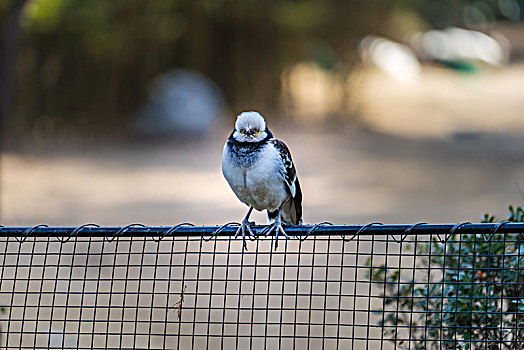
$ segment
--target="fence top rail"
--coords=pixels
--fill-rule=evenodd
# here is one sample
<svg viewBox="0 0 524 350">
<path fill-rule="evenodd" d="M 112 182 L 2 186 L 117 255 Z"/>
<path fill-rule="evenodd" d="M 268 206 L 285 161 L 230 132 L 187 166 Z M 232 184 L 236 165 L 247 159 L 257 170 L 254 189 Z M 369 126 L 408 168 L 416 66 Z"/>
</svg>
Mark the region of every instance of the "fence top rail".
<svg viewBox="0 0 524 350">
<path fill-rule="evenodd" d="M 288 235 L 304 238 L 311 235 L 322 236 L 331 236 L 338 235 L 348 241 L 359 235 L 387 235 L 398 236 L 400 241 L 404 240 L 406 236 L 421 235 L 436 235 L 441 241 L 445 241 L 454 234 L 481 234 L 489 237 L 497 233 L 524 233 L 524 223 L 512 223 L 508 222 L 494 223 L 471 223 L 467 222 L 456 224 L 430 224 L 424 223 L 387 225 L 379 223 L 372 223 L 364 225 L 335 225 L 325 222 L 314 225 L 297 225 L 284 227 Z M 140 224 L 132 224 L 121 227 L 104 227 L 94 224 L 87 224 L 75 227 L 50 227 L 46 225 L 39 225 L 28 227 L 10 227 L 0 226 L 0 237 L 14 237 L 22 241 L 29 237 L 55 237 L 68 239 L 74 237 L 104 237 L 108 238 L 125 237 L 151 237 L 156 240 L 171 236 L 178 237 L 200 237 L 209 239 L 215 236 L 232 236 L 236 234 L 239 223 L 230 223 L 220 226 L 195 226 L 189 223 L 183 223 L 172 226 L 147 226 Z M 252 227 L 256 236 L 263 236 L 266 225 L 256 225 Z"/>
</svg>

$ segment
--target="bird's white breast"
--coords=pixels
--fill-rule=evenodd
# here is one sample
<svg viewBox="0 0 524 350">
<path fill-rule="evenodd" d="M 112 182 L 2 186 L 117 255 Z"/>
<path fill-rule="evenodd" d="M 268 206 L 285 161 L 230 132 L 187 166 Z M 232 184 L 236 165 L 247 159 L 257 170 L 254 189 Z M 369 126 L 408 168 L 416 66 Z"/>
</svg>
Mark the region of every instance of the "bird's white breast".
<svg viewBox="0 0 524 350">
<path fill-rule="evenodd" d="M 234 192 L 240 200 L 250 206 L 252 206 L 259 211 L 267 209 L 271 211 L 278 209 L 289 196 L 284 180 L 283 171 L 283 165 L 279 153 L 273 145 L 267 144 L 260 150 L 255 159 L 251 162 L 244 162 L 235 158 L 230 152 L 226 143 L 223 154 L 222 165 L 222 170 L 225 177 Z"/>
</svg>

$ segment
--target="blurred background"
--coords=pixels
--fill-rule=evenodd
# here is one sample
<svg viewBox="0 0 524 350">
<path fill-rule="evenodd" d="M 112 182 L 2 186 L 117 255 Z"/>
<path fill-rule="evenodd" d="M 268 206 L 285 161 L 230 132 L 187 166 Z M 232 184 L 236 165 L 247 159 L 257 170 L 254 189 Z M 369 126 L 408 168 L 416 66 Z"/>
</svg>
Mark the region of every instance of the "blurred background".
<svg viewBox="0 0 524 350">
<path fill-rule="evenodd" d="M 78 225 L 90 222 L 106 225 L 124 225 L 135 221 L 150 225 L 173 225 L 187 220 L 196 224 L 221 224 L 242 219 L 247 208 L 236 199 L 220 173 L 222 145 L 233 128 L 235 116 L 243 110 L 258 110 L 265 116 L 274 134 L 287 143 L 293 154 L 303 188 L 305 221 L 359 224 L 375 221 L 388 223 L 477 221 L 486 212 L 503 216 L 508 204 L 522 204 L 524 193 L 524 0 L 295 0 L 5 0 L 1 2 L 0 95 L 2 148 L 0 178 L 0 221 L 5 225 Z M 264 214 L 253 215 L 254 220 L 264 222 Z"/>
</svg>

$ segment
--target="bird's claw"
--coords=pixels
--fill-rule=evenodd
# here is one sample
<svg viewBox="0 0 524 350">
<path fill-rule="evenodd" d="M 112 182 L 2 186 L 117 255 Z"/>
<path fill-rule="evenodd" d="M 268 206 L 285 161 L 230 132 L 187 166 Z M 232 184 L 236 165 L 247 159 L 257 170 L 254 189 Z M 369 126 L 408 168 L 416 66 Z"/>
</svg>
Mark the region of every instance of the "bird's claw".
<svg viewBox="0 0 524 350">
<path fill-rule="evenodd" d="M 283 234 L 286 238 L 286 239 L 290 239 L 290 238 L 287 234 L 283 228 L 280 220 L 275 220 L 275 222 L 269 226 L 263 231 L 266 231 L 265 236 L 268 236 L 271 232 L 275 231 L 275 250 L 277 249 L 278 245 L 278 239 L 279 233 Z"/>
<path fill-rule="evenodd" d="M 237 238 L 240 233 L 242 234 L 243 244 L 245 249 L 247 250 L 246 235 L 246 230 L 249 234 L 248 238 L 252 237 L 254 239 L 256 238 L 253 232 L 250 227 L 251 223 L 247 220 L 244 219 L 239 227 L 236 232 L 234 238 Z"/>
</svg>

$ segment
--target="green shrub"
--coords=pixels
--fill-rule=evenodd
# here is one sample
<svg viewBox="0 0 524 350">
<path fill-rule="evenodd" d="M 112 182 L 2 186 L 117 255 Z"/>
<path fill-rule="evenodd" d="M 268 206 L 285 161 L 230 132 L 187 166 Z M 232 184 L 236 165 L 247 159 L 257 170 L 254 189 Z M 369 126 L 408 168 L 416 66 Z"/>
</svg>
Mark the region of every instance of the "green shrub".
<svg viewBox="0 0 524 350">
<path fill-rule="evenodd" d="M 382 293 L 383 307 L 378 311 L 382 316 L 381 326 L 384 337 L 394 342 L 397 348 L 424 349 L 438 348 L 453 349 L 522 349 L 524 338 L 524 284 L 524 274 L 519 273 L 524 267 L 524 234 L 508 234 L 496 233 L 491 235 L 475 234 L 455 234 L 443 241 L 434 236 L 423 241 L 405 243 L 416 255 L 415 267 L 422 268 L 426 275 L 422 281 L 412 268 L 390 268 L 384 265 L 372 266 L 371 259 L 368 260 L 370 268 L 368 276 L 372 282 L 386 282 Z M 516 222 L 524 222 L 524 209 L 511 207 L 507 221 Z M 483 222 L 496 222 L 496 217 L 485 214 Z"/>
</svg>

